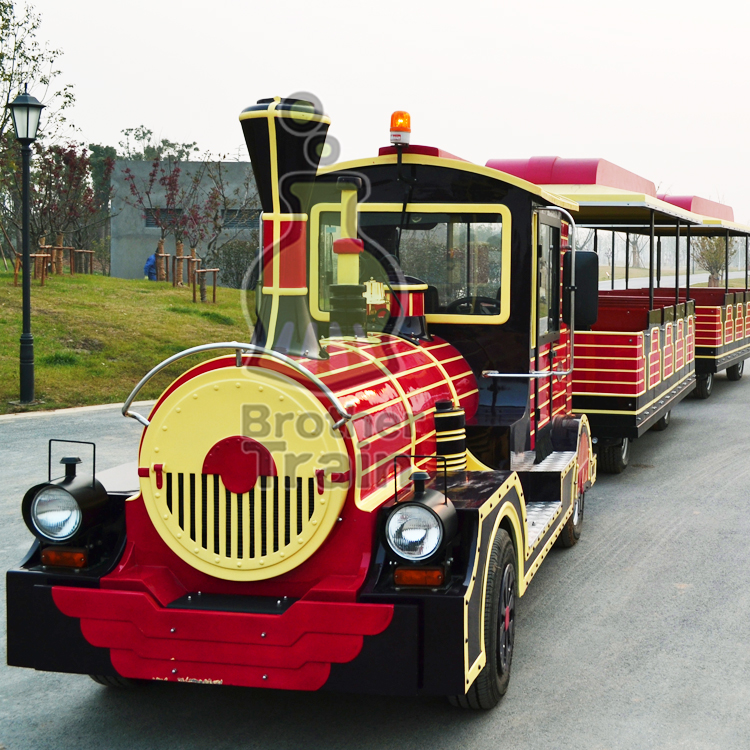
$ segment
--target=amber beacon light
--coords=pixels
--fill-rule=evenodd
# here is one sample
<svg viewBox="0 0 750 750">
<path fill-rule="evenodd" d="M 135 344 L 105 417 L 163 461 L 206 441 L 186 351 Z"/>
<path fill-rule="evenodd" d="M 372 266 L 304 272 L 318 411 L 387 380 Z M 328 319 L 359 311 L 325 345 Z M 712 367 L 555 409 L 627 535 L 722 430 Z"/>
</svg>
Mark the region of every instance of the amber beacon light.
<svg viewBox="0 0 750 750">
<path fill-rule="evenodd" d="M 411 127 L 410 120 L 410 113 L 403 111 L 396 111 L 391 115 L 390 136 L 390 140 L 392 144 L 401 144 L 408 145 L 410 140 Z"/>
</svg>

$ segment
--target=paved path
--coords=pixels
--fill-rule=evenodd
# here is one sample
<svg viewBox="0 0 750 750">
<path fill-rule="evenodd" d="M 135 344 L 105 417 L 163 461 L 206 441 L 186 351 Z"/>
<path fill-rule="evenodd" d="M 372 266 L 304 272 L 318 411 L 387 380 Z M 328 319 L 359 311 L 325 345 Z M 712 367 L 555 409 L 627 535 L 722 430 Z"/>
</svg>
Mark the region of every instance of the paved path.
<svg viewBox="0 0 750 750">
<path fill-rule="evenodd" d="M 750 464 L 747 417 L 750 412 L 750 378 L 734 384 L 719 375 L 711 400 L 683 402 L 673 413 L 673 422 L 666 433 L 650 433 L 634 444 L 632 466 L 621 477 L 602 477 L 587 497 L 583 538 L 573 550 L 552 552 L 521 601 L 511 689 L 502 704 L 490 713 L 464 713 L 437 699 L 411 700 L 342 695 L 290 693 L 193 685 L 156 684 L 130 693 L 102 688 L 83 676 L 46 674 L 0 666 L 0 744 L 11 750 L 117 750 L 186 748 L 292 750 L 459 748 L 506 750 L 626 750 L 686 748 L 690 750 L 746 750 L 750 745 L 750 596 L 747 591 L 750 568 Z M 5 485 L 0 500 L 0 560 L 5 568 L 15 565 L 30 544 L 18 509 L 23 490 L 46 474 L 46 439 L 55 436 L 97 440 L 102 469 L 133 459 L 141 428 L 112 409 L 0 421 Z"/>
</svg>

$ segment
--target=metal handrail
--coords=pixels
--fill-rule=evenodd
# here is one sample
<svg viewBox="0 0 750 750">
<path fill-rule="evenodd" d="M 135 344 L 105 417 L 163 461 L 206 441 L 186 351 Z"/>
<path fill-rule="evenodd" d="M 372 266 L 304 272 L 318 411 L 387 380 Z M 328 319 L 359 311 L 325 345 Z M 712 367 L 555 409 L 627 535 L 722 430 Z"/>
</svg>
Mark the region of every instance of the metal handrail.
<svg viewBox="0 0 750 750">
<path fill-rule="evenodd" d="M 123 415 L 134 419 L 146 427 L 150 426 L 150 421 L 139 413 L 130 411 L 130 407 L 143 386 L 155 375 L 173 363 L 179 360 L 197 353 L 218 349 L 233 349 L 236 353 L 236 367 L 242 367 L 242 352 L 248 352 L 270 357 L 284 363 L 309 380 L 326 396 L 341 417 L 339 421 L 334 424 L 334 429 L 338 429 L 354 417 L 345 410 L 334 393 L 313 373 L 298 362 L 280 353 L 256 345 L 240 343 L 235 341 L 206 344 L 193 347 L 176 354 L 165 360 L 148 372 L 135 387 L 123 405 L 122 411 Z"/>
<path fill-rule="evenodd" d="M 571 293 L 570 312 L 570 369 L 563 371 L 532 371 L 528 373 L 501 373 L 496 370 L 482 370 L 482 378 L 505 379 L 513 379 L 522 378 L 537 379 L 556 376 L 561 377 L 566 377 L 572 374 L 574 366 L 574 342 L 575 320 L 575 257 L 576 247 L 575 243 L 576 233 L 576 224 L 570 213 L 564 208 L 553 206 L 548 206 L 540 210 L 554 211 L 564 214 L 570 223 L 572 233 L 570 241 L 571 265 L 570 288 Z"/>
</svg>

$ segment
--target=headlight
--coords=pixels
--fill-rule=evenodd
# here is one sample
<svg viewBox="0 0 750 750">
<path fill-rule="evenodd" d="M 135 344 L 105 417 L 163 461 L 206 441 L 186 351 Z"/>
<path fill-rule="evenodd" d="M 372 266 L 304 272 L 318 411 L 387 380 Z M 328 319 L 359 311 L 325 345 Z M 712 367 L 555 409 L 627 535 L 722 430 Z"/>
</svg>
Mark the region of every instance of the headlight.
<svg viewBox="0 0 750 750">
<path fill-rule="evenodd" d="M 433 512 L 423 505 L 414 503 L 406 503 L 395 508 L 388 519 L 386 529 L 386 536 L 388 543 L 394 552 L 403 558 L 412 561 L 419 561 L 427 559 L 435 553 L 441 545 L 444 534 L 443 524 Z"/>
<path fill-rule="evenodd" d="M 70 493 L 58 486 L 47 486 L 39 491 L 32 502 L 30 512 L 32 522 L 37 531 L 43 536 L 52 541 L 64 541 L 74 536 L 80 528 L 82 520 L 82 510 L 74 498 Z"/>
</svg>

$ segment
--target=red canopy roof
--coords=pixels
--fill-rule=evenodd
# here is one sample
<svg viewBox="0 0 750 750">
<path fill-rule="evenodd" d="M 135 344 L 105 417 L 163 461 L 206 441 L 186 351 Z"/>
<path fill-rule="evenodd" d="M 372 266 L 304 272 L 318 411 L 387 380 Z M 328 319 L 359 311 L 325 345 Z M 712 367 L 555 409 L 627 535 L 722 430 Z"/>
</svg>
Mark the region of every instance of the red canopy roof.
<svg viewBox="0 0 750 750">
<path fill-rule="evenodd" d="M 675 196 L 664 194 L 659 194 L 658 198 L 666 202 L 689 211 L 714 218 L 726 220 L 730 221 L 734 221 L 734 215 L 732 207 L 707 199 L 696 196 Z"/>
<path fill-rule="evenodd" d="M 563 158 L 550 156 L 525 159 L 492 159 L 487 162 L 486 166 L 514 175 L 538 185 L 599 185 L 657 197 L 654 183 L 603 159 L 594 158 L 582 159 Z"/>
</svg>

